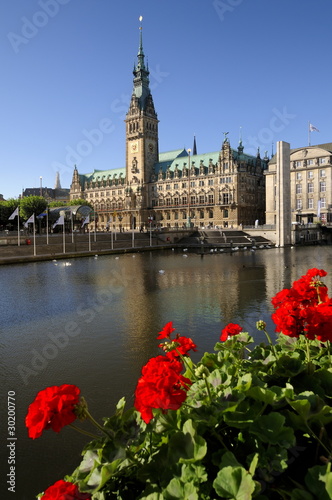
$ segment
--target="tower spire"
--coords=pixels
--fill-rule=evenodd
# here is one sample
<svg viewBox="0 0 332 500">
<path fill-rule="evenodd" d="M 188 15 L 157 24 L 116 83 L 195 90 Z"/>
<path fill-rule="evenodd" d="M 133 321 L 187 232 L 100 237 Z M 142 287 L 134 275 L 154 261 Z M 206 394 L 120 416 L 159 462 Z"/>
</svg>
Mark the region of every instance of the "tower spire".
<svg viewBox="0 0 332 500">
<path fill-rule="evenodd" d="M 194 135 L 193 150 L 193 155 L 197 155 L 197 151 L 196 140 L 196 135 Z"/>
<path fill-rule="evenodd" d="M 134 78 L 134 88 L 133 92 L 134 96 L 138 99 L 140 109 L 144 110 L 146 106 L 147 97 L 151 94 L 149 86 L 149 69 L 145 66 L 142 36 L 142 23 L 139 27 L 140 32 L 139 41 L 139 48 L 137 58 L 137 63 L 134 67 L 134 72 L 133 70 Z M 143 18 L 142 16 L 138 17 L 141 24 Z"/>
<path fill-rule="evenodd" d="M 142 22 L 143 18 L 141 15 L 139 18 L 140 23 L 139 32 L 140 30 L 139 43 L 138 60 L 138 64 L 137 66 L 143 69 L 145 69 L 144 56 L 143 46 L 142 35 Z"/>
<path fill-rule="evenodd" d="M 242 141 L 242 127 L 240 127 L 239 139 L 238 150 L 239 154 L 242 154 L 244 149 Z"/>
</svg>

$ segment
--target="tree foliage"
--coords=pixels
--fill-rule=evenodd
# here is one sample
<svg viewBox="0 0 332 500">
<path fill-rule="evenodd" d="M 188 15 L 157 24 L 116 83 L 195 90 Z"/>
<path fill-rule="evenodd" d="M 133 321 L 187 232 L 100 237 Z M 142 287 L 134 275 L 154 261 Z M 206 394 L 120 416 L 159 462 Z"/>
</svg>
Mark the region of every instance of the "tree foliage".
<svg viewBox="0 0 332 500">
<path fill-rule="evenodd" d="M 20 204 L 20 216 L 26 220 L 33 214 L 36 216 L 45 211 L 48 205 L 47 201 L 43 197 L 37 196 L 29 196 L 21 199 Z"/>
<path fill-rule="evenodd" d="M 3 229 L 4 228 L 17 225 L 17 218 L 15 223 L 15 220 L 9 220 L 10 215 L 13 213 L 19 204 L 19 200 L 17 199 L 11 198 L 11 199 L 0 201 L 0 227 L 1 225 Z"/>
</svg>

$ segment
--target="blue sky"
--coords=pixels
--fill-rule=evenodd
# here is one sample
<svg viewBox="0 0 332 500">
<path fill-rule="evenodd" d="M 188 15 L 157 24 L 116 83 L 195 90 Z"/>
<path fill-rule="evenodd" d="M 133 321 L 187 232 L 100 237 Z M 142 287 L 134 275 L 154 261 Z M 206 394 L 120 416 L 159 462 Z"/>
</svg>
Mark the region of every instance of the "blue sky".
<svg viewBox="0 0 332 500">
<path fill-rule="evenodd" d="M 62 187 L 69 187 L 75 162 L 82 174 L 98 169 L 118 168 L 125 166 L 125 134 L 124 119 L 132 90 L 132 70 L 136 60 L 139 38 L 139 16 L 143 15 L 143 43 L 150 70 L 150 84 L 159 120 L 159 151 L 192 147 L 195 133 L 199 153 L 219 151 L 225 130 L 229 133 L 230 145 L 237 147 L 241 127 L 244 146 L 248 153 L 255 154 L 257 146 L 271 154 L 272 144 L 283 139 L 296 148 L 308 144 L 308 120 L 321 131 L 311 133 L 311 144 L 332 142 L 330 89 L 332 77 L 330 25 L 332 14 L 332 2 L 324 0 L 155 0 L 128 0 L 121 2 L 106 0 L 7 0 L 0 3 L 0 52 L 2 67 L 0 83 L 1 107 L 0 136 L 0 158 L 1 166 L 0 191 L 5 198 L 16 197 L 27 187 L 39 187 L 41 176 L 43 186 L 54 187 L 56 172 L 60 172 Z"/>
</svg>

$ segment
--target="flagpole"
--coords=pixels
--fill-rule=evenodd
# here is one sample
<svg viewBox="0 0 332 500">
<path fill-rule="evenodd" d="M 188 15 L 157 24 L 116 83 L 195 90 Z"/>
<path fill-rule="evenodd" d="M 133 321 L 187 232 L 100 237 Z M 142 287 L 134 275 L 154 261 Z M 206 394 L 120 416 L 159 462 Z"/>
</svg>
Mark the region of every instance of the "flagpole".
<svg viewBox="0 0 332 500">
<path fill-rule="evenodd" d="M 90 232 L 90 228 L 88 226 L 88 236 L 89 248 L 89 252 L 91 252 L 91 238 L 90 234 L 91 234 Z"/>
<path fill-rule="evenodd" d="M 63 253 L 65 253 L 65 221 L 63 218 Z"/>
<path fill-rule="evenodd" d="M 71 240 L 73 244 L 74 242 L 74 233 L 73 228 L 74 230 L 73 225 L 73 212 L 71 212 L 71 234 L 72 232 L 71 236 Z"/>
<path fill-rule="evenodd" d="M 134 217 L 132 214 L 132 248 L 134 248 Z"/>
<path fill-rule="evenodd" d="M 310 131 L 310 121 L 308 121 L 308 144 L 309 148 L 311 146 Z"/>
<path fill-rule="evenodd" d="M 33 243 L 34 247 L 34 256 L 36 256 L 36 239 L 35 222 L 35 214 L 33 214 L 33 227 L 34 245 Z"/>
<path fill-rule="evenodd" d="M 46 210 L 46 242 L 48 246 L 49 243 L 49 229 L 48 212 L 48 207 Z"/>
<path fill-rule="evenodd" d="M 18 246 L 20 246 L 20 223 L 19 210 L 18 213 Z"/>
</svg>

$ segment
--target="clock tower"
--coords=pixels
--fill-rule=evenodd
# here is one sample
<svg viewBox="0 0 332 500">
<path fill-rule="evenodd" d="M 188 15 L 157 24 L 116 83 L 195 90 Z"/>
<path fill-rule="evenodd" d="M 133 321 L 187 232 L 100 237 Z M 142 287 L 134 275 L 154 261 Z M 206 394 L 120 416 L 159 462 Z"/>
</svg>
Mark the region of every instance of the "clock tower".
<svg viewBox="0 0 332 500">
<path fill-rule="evenodd" d="M 126 178 L 128 186 L 134 193 L 139 192 L 142 197 L 142 209 L 146 204 L 147 188 L 145 185 L 150 181 L 153 165 L 157 162 L 159 157 L 158 146 L 158 121 L 154 106 L 153 100 L 149 86 L 149 73 L 148 66 L 145 65 L 142 38 L 142 27 L 140 27 L 139 49 L 137 57 L 137 63 L 134 67 L 133 91 L 129 108 L 125 121 L 126 125 Z"/>
</svg>

